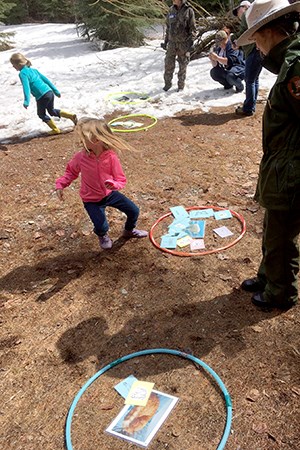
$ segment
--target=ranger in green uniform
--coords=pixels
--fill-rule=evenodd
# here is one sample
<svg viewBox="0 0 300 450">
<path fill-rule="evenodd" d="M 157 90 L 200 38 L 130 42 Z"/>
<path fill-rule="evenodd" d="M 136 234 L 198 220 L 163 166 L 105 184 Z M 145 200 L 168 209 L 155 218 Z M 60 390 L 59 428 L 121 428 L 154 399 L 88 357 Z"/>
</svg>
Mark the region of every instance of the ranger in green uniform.
<svg viewBox="0 0 300 450">
<path fill-rule="evenodd" d="M 187 4 L 186 0 L 173 0 L 173 4 L 170 8 L 166 20 L 166 28 L 165 41 L 161 45 L 166 51 L 164 77 L 165 85 L 163 89 L 167 91 L 171 88 L 173 75 L 175 68 L 176 56 L 179 64 L 178 81 L 178 91 L 183 90 L 185 83 L 187 66 L 190 59 L 190 54 L 196 34 L 195 16 L 192 7 Z"/>
<path fill-rule="evenodd" d="M 287 309 L 293 306 L 298 300 L 299 247 L 300 221 L 300 33 L 300 1 L 290 4 L 288 0 L 255 0 L 246 13 L 248 29 L 237 41 L 238 46 L 254 41 L 265 57 L 262 65 L 279 76 L 270 92 L 263 118 L 263 156 L 260 166 L 259 176 L 255 198 L 265 209 L 265 215 L 262 248 L 263 256 L 256 278 L 245 280 L 242 284 L 242 289 L 255 293 L 252 297 L 252 302 L 257 306 L 268 308 L 273 307 Z"/>
</svg>

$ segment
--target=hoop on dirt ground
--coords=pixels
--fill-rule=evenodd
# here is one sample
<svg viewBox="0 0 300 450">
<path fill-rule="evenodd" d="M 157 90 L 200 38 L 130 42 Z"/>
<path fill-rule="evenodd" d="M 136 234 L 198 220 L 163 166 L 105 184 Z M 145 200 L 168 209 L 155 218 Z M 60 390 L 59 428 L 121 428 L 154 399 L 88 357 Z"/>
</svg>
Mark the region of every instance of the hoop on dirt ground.
<svg viewBox="0 0 300 450">
<path fill-rule="evenodd" d="M 163 252 L 182 257 L 202 256 L 223 251 L 233 246 L 241 240 L 246 231 L 246 223 L 243 216 L 232 210 L 227 210 L 229 209 L 209 205 L 211 206 L 194 206 L 185 208 L 187 212 L 195 210 L 204 210 L 211 209 L 214 211 L 230 211 L 232 217 L 236 219 L 237 225 L 235 223 L 236 232 L 240 233 L 236 238 L 226 237 L 224 241 L 226 245 L 218 246 L 218 242 L 217 240 L 216 247 L 208 249 L 206 248 L 200 251 L 188 251 L 166 248 L 162 247 L 157 241 L 157 237 L 158 235 L 162 236 L 168 227 L 168 222 L 173 218 L 172 212 L 165 214 L 158 219 L 152 226 L 149 233 L 149 238 L 152 244 L 159 250 Z M 216 236 L 212 234 L 211 241 L 215 242 Z M 216 225 L 217 221 L 213 224 Z M 156 238 L 153 236 L 156 235 Z"/>
<path fill-rule="evenodd" d="M 223 434 L 221 440 L 220 440 L 216 450 L 222 450 L 224 449 L 230 433 L 232 418 L 232 405 L 231 398 L 224 383 L 215 371 L 209 366 L 201 360 L 190 354 L 185 353 L 181 351 L 171 349 L 160 348 L 156 349 L 148 349 L 129 354 L 118 359 L 108 364 L 90 378 L 78 392 L 75 397 L 69 409 L 66 421 L 65 434 L 65 438 L 67 450 L 73 450 L 71 435 L 71 428 L 74 412 L 77 404 L 81 397 L 91 384 L 103 374 L 114 367 L 122 363 L 134 358 L 146 355 L 159 354 L 168 354 L 180 357 L 191 361 L 196 365 L 201 367 L 210 374 L 217 384 L 223 394 L 226 408 L 226 419 Z"/>
<path fill-rule="evenodd" d="M 121 132 L 125 133 L 141 131 L 147 130 L 152 127 L 157 123 L 157 118 L 151 115 L 145 114 L 131 114 L 127 115 L 124 115 L 111 120 L 108 125 L 113 132 Z M 144 123 L 139 122 L 135 123 L 134 121 L 130 120 L 123 120 L 126 119 L 132 119 L 134 118 L 140 118 L 138 119 Z M 121 126 L 124 128 L 115 128 L 113 123 L 116 123 L 116 126 Z"/>
</svg>

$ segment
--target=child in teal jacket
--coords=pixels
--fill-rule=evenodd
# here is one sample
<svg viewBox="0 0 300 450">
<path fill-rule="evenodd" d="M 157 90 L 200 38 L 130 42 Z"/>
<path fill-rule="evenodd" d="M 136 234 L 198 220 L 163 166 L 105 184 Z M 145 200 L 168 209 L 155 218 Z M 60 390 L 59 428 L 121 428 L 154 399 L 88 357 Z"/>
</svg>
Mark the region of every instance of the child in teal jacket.
<svg viewBox="0 0 300 450">
<path fill-rule="evenodd" d="M 54 108 L 54 95 L 60 97 L 61 95 L 55 86 L 42 74 L 38 70 L 31 68 L 31 62 L 24 56 L 20 53 L 16 53 L 11 56 L 10 61 L 15 69 L 19 71 L 19 77 L 23 87 L 24 99 L 23 106 L 27 109 L 30 102 L 30 93 L 35 97 L 37 104 L 37 113 L 40 119 L 44 121 L 51 129 L 51 134 L 56 134 L 60 133 L 60 130 L 52 119 L 48 116 L 46 112 L 51 116 L 69 118 L 76 126 L 77 118 L 75 114 L 70 113 Z"/>
</svg>

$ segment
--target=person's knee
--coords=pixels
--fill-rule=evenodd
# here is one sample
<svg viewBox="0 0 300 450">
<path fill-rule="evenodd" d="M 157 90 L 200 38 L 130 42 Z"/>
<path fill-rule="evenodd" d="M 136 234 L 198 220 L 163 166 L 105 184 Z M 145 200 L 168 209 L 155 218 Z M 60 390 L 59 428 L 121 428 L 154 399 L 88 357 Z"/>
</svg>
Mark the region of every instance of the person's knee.
<svg viewBox="0 0 300 450">
<path fill-rule="evenodd" d="M 47 108 L 47 110 L 51 117 L 52 116 L 61 118 L 60 117 L 60 111 L 56 109 L 52 108 Z"/>
<path fill-rule="evenodd" d="M 214 69 L 214 68 L 210 70 L 210 74 L 211 78 L 215 81 L 218 81 L 218 78 L 215 70 Z"/>
</svg>

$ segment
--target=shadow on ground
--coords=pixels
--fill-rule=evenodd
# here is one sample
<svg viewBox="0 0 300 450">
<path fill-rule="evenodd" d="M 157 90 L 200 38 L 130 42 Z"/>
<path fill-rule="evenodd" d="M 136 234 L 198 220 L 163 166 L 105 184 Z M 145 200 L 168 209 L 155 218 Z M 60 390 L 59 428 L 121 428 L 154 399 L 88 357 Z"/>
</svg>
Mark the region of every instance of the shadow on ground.
<svg viewBox="0 0 300 450">
<path fill-rule="evenodd" d="M 214 347 L 220 346 L 222 352 L 228 357 L 233 357 L 246 348 L 247 343 L 243 335 L 243 329 L 280 314 L 279 310 L 267 313 L 255 309 L 250 303 L 247 295 L 239 290 L 234 290 L 229 295 L 220 296 L 210 300 L 192 304 L 175 305 L 172 309 L 159 309 L 148 315 L 137 317 L 128 321 L 118 334 L 109 335 L 107 323 L 101 316 L 93 317 L 80 323 L 74 328 L 67 330 L 56 343 L 62 358 L 67 364 L 75 364 L 92 356 L 97 357 L 97 370 L 120 357 L 145 349 L 162 348 L 174 349 L 193 354 L 200 359 L 211 352 Z M 138 369 L 139 378 L 166 371 L 166 367 L 162 358 L 160 364 L 154 357 L 152 362 L 147 359 L 147 364 L 140 363 Z M 167 370 L 175 369 L 186 365 L 188 361 L 168 355 L 172 362 L 168 361 Z M 124 374 L 121 367 L 117 375 L 121 378 L 128 375 L 128 368 Z M 137 367 L 133 365 L 133 374 Z"/>
</svg>

